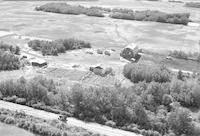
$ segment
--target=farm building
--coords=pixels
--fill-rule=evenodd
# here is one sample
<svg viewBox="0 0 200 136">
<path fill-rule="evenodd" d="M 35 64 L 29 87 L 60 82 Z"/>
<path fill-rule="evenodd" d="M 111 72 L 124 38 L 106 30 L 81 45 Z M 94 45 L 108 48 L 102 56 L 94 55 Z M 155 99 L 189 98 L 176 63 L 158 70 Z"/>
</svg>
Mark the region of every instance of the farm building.
<svg viewBox="0 0 200 136">
<path fill-rule="evenodd" d="M 139 47 L 132 44 L 131 44 L 127 46 L 122 50 L 122 52 L 120 54 L 120 56 L 127 60 L 132 62 L 136 62 L 140 59 L 141 55 L 141 49 L 137 48 Z"/>
<path fill-rule="evenodd" d="M 42 59 L 38 59 L 37 57 L 37 59 L 35 58 L 33 59 L 31 59 L 30 62 L 32 66 L 41 67 L 47 66 L 47 62 L 46 61 Z"/>
</svg>

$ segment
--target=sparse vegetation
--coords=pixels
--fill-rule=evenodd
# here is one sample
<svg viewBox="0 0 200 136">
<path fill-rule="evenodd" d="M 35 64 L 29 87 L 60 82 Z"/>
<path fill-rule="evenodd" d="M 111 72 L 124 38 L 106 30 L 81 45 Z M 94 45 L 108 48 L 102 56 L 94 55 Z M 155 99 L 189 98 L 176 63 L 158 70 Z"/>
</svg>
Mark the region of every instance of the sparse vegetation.
<svg viewBox="0 0 200 136">
<path fill-rule="evenodd" d="M 43 55 L 58 55 L 58 53 L 65 53 L 66 50 L 72 50 L 84 48 L 91 48 L 91 44 L 84 41 L 79 40 L 71 38 L 72 39 L 61 39 L 53 41 L 47 41 L 33 40 L 28 43 L 29 47 L 30 47 L 34 50 L 37 51 L 41 51 Z"/>
</svg>

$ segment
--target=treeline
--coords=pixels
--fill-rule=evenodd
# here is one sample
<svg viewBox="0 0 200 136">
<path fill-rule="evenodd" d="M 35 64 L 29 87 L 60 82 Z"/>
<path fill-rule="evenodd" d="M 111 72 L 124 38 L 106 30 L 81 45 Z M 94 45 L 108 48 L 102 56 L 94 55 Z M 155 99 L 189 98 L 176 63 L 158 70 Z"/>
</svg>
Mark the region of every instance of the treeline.
<svg viewBox="0 0 200 136">
<path fill-rule="evenodd" d="M 83 6 L 77 5 L 79 6 L 74 5 L 70 5 L 66 3 L 47 3 L 47 4 L 34 8 L 38 11 L 52 12 L 55 13 L 70 14 L 77 15 L 84 14 L 88 16 L 104 17 L 104 16 L 100 9 L 98 8 L 93 8 L 95 7 L 89 8 Z"/>
<path fill-rule="evenodd" d="M 72 14 L 76 15 L 83 14 L 90 16 L 104 17 L 104 13 L 108 13 L 111 18 L 120 19 L 130 20 L 145 21 L 149 21 L 166 23 L 179 24 L 187 25 L 190 20 L 190 18 L 189 20 L 190 14 L 188 13 L 167 13 L 159 11 L 153 10 L 138 11 L 134 11 L 130 9 L 122 9 L 114 8 L 114 9 L 98 7 L 92 7 L 88 8 L 80 5 L 77 6 L 71 5 L 64 3 L 48 3 L 46 4 L 36 8 L 37 11 L 41 11 L 57 13 L 66 14 Z"/>
<path fill-rule="evenodd" d="M 0 44 L 0 71 L 3 70 L 15 70 L 20 68 L 20 61 L 17 55 L 19 55 L 20 51 L 20 48 L 17 46 L 15 46 L 3 43 L 2 41 Z"/>
<path fill-rule="evenodd" d="M 32 116 L 27 115 L 22 111 L 12 111 L 4 109 L 0 109 L 0 122 L 6 123 L 7 124 L 14 125 L 20 128 L 24 129 L 33 133 L 37 135 L 46 136 L 69 136 L 73 135 L 86 136 L 84 135 L 91 136 L 97 136 L 97 134 L 89 132 L 81 128 L 80 128 L 73 126 L 73 127 L 66 124 L 58 120 L 52 120 L 50 121 L 39 118 L 36 118 Z M 100 136 L 99 134 L 98 136 Z"/>
<path fill-rule="evenodd" d="M 49 80 L 41 76 L 37 76 L 29 80 L 26 80 L 23 76 L 19 79 L 15 80 L 11 80 L 5 81 L 0 83 L 0 98 L 4 100 L 16 103 L 30 106 L 35 108 L 44 110 L 49 111 L 54 113 L 65 114 L 69 115 L 70 114 L 66 112 L 62 112 L 62 110 L 67 106 L 63 102 L 67 101 L 63 99 L 67 98 L 63 96 L 62 92 L 58 92 L 53 81 L 54 80 Z"/>
<path fill-rule="evenodd" d="M 173 50 L 175 51 L 171 51 L 169 54 L 169 56 L 171 56 L 175 58 L 188 60 L 192 60 L 200 62 L 200 54 L 198 52 L 190 53 L 192 52 L 188 53 L 184 52 L 185 51 L 177 50 Z"/>
<path fill-rule="evenodd" d="M 186 7 L 199 8 L 200 8 L 200 2 L 187 2 L 185 5 Z"/>
<path fill-rule="evenodd" d="M 86 48 L 91 48 L 91 44 L 87 42 L 71 38 L 72 39 L 61 39 L 53 41 L 45 41 L 37 40 L 33 40 L 29 42 L 28 41 L 28 46 L 32 48 L 33 50 L 37 51 L 41 51 L 43 55 L 58 55 L 58 53 L 65 53 L 66 50 L 72 50 Z"/>
<path fill-rule="evenodd" d="M 129 10 L 131 11 L 125 12 L 122 8 L 122 13 L 120 10 L 112 13 L 110 16 L 111 18 L 122 19 L 130 20 L 145 21 L 149 21 L 165 23 L 178 24 L 180 24 L 187 25 L 190 20 L 189 18 L 190 14 L 188 13 L 166 13 L 159 11 L 154 10 L 138 11 L 134 11 L 136 12 Z"/>
</svg>

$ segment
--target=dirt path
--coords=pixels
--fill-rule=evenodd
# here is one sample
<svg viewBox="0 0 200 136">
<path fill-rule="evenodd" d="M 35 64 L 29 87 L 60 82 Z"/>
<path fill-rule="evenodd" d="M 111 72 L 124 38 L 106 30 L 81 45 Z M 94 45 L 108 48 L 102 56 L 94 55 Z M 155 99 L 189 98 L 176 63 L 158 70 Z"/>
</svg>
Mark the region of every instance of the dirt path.
<svg viewBox="0 0 200 136">
<path fill-rule="evenodd" d="M 126 131 L 120 130 L 121 129 L 116 129 L 106 126 L 95 123 L 87 123 L 77 119 L 71 117 L 69 118 L 68 119 L 68 124 L 71 125 L 78 126 L 76 127 L 81 127 L 90 131 L 99 133 L 104 135 L 113 136 L 141 136 L 141 135 Z M 41 110 L 38 110 L 30 107 L 17 104 L 9 102 L 1 101 L 0 99 L 0 108 L 5 108 L 11 110 L 23 110 L 26 114 L 45 119 L 58 119 L 59 115 L 57 114 L 52 113 Z"/>
</svg>

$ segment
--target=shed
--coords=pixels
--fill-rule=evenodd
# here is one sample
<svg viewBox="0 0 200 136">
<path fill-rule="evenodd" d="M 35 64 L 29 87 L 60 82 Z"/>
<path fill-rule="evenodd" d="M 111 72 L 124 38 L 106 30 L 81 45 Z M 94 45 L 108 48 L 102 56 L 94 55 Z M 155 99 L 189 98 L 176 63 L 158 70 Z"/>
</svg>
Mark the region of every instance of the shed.
<svg viewBox="0 0 200 136">
<path fill-rule="evenodd" d="M 37 59 L 39 58 L 35 59 L 37 58 L 30 60 L 32 66 L 41 67 L 47 66 L 48 63 L 46 61 L 42 59 Z"/>
</svg>

